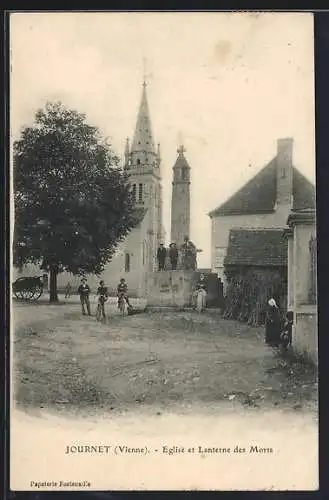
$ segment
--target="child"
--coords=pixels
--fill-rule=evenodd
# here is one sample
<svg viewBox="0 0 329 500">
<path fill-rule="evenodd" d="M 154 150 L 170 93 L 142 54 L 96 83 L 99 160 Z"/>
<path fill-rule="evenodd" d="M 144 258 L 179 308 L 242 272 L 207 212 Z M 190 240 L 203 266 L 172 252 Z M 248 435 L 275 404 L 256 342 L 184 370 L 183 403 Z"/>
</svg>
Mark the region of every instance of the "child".
<svg viewBox="0 0 329 500">
<path fill-rule="evenodd" d="M 293 317 L 293 313 L 292 311 L 288 311 L 286 315 L 286 319 L 283 328 L 283 330 L 280 337 L 282 345 L 285 350 L 292 345 L 292 337 Z"/>
</svg>

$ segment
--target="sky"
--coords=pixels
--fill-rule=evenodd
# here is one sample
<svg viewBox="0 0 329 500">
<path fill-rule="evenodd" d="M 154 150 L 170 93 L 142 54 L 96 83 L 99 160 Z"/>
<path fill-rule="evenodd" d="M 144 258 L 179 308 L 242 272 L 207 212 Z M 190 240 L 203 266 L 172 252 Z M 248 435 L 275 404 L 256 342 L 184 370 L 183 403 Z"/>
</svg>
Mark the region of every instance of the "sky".
<svg viewBox="0 0 329 500">
<path fill-rule="evenodd" d="M 262 168 L 276 153 L 277 138 L 290 137 L 294 139 L 294 165 L 311 181 L 315 182 L 315 160 L 313 18 L 311 13 L 168 13 L 103 13 L 47 13 L 11 13 L 11 139 L 18 138 L 22 127 L 33 123 L 35 112 L 48 101 L 58 101 L 85 114 L 89 123 L 99 127 L 104 136 L 109 137 L 116 153 L 123 157 L 126 136 L 132 138 L 140 102 L 144 72 L 147 76 L 149 108 L 155 141 L 161 144 L 164 203 L 164 224 L 169 242 L 172 169 L 177 156 L 177 148 L 183 141 L 191 170 L 191 238 L 203 251 L 198 257 L 198 267 L 210 267 L 211 225 L 207 213 L 222 203 Z"/>
</svg>

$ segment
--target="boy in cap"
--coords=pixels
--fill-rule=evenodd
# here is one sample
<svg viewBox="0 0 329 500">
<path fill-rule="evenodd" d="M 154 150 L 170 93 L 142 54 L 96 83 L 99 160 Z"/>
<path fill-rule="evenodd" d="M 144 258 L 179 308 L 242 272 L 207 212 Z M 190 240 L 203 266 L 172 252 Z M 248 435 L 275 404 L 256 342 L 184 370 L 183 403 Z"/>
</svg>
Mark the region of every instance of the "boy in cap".
<svg viewBox="0 0 329 500">
<path fill-rule="evenodd" d="M 164 270 L 165 265 L 165 261 L 167 253 L 166 248 L 165 248 L 163 243 L 161 243 L 157 251 L 158 268 L 160 272 L 161 271 Z"/>
</svg>

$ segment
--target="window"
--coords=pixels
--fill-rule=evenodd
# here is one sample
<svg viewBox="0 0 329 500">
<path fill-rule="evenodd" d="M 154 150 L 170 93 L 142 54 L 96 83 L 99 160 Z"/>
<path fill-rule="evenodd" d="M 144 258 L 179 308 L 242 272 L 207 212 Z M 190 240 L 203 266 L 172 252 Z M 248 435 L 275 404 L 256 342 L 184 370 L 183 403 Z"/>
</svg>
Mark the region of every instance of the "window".
<svg viewBox="0 0 329 500">
<path fill-rule="evenodd" d="M 125 272 L 130 272 L 130 255 L 131 254 L 127 253 L 125 255 Z"/>
<path fill-rule="evenodd" d="M 182 176 L 182 180 L 187 180 L 188 176 L 188 171 L 187 167 L 182 167 L 181 176 Z"/>
<path fill-rule="evenodd" d="M 137 161 L 137 165 L 140 165 L 141 163 L 140 159 L 138 157 Z"/>
<path fill-rule="evenodd" d="M 132 193 L 133 201 L 136 202 L 136 184 L 134 184 L 132 188 Z"/>
<path fill-rule="evenodd" d="M 143 201 L 143 185 L 141 182 L 139 185 L 139 203 L 142 203 Z"/>
</svg>

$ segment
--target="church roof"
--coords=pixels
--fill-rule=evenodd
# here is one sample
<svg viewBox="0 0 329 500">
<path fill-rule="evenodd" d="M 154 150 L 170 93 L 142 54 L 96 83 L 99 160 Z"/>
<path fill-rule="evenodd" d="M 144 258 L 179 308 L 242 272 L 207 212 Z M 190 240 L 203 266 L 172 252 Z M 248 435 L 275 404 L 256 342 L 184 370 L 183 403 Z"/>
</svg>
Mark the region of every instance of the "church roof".
<svg viewBox="0 0 329 500">
<path fill-rule="evenodd" d="M 282 230 L 272 229 L 231 229 L 229 235 L 229 240 L 227 252 L 224 262 L 225 266 L 235 265 L 236 266 L 279 267 L 287 265 L 287 247 L 288 243 Z"/>
<path fill-rule="evenodd" d="M 210 217 L 218 215 L 253 214 L 273 212 L 275 208 L 277 192 L 276 179 L 276 157 L 274 157 L 265 167 L 232 196 L 225 202 L 209 213 Z M 306 208 L 315 208 L 315 188 L 313 184 L 296 169 L 298 168 L 293 167 L 293 210 L 300 210 Z"/>
<path fill-rule="evenodd" d="M 150 153 L 155 153 L 155 146 L 153 137 L 150 117 L 147 96 L 146 87 L 146 83 L 144 83 L 143 86 L 141 102 L 140 104 L 135 131 L 131 149 L 132 152 L 143 151 Z"/>
</svg>

